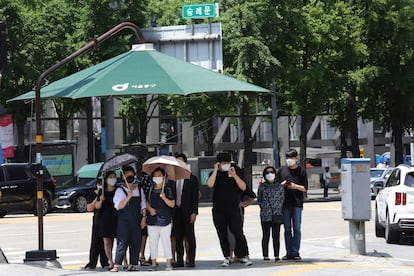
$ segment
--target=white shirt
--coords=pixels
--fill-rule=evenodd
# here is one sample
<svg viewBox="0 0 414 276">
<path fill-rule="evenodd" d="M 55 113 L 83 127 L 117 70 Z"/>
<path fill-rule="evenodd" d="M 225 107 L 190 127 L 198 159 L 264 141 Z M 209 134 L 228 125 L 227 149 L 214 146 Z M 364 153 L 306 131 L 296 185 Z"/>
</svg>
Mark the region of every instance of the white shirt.
<svg viewBox="0 0 414 276">
<path fill-rule="evenodd" d="M 330 172 L 324 172 L 323 175 L 323 179 L 324 179 L 326 184 L 329 184 L 330 182 L 331 175 Z"/>
<path fill-rule="evenodd" d="M 122 186 L 123 187 L 118 187 L 115 192 L 114 199 L 113 197 L 114 208 L 118 210 L 119 205 L 121 201 L 125 199 L 127 196 L 128 190 L 129 189 Z M 141 197 L 142 195 L 141 202 L 141 210 L 146 208 L 146 198 L 143 190 L 141 187 Z M 133 197 L 139 197 L 139 193 L 138 189 L 134 189 L 133 192 Z M 123 189 L 124 191 L 121 190 Z"/>
</svg>

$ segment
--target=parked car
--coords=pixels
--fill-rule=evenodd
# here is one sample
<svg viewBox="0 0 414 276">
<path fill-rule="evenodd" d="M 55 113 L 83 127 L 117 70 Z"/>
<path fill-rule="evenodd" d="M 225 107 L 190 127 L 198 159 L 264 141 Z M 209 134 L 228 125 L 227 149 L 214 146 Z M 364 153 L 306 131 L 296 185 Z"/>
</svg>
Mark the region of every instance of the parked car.
<svg viewBox="0 0 414 276">
<path fill-rule="evenodd" d="M 96 188 L 96 181 L 100 167 L 104 163 L 100 162 L 101 163 L 96 163 L 84 165 L 77 171 L 76 176 L 63 183 L 63 187 L 59 187 L 57 194 L 58 201 L 55 207 L 59 209 L 67 209 L 71 208 L 74 212 L 85 212 L 87 207 L 87 198 L 90 192 Z"/>
<path fill-rule="evenodd" d="M 30 212 L 36 215 L 37 213 L 37 176 L 35 172 L 36 164 L 24 163 L 6 163 L 0 165 L 0 219 L 10 212 L 23 211 Z M 55 191 L 56 181 L 50 174 L 47 169 L 43 166 L 43 215 L 51 211 L 56 199 Z"/>
<path fill-rule="evenodd" d="M 371 194 L 371 198 L 375 198 L 379 191 L 384 188 L 386 182 L 393 169 L 394 168 L 387 167 L 389 168 L 371 168 L 370 171 L 370 176 Z"/>
<path fill-rule="evenodd" d="M 387 243 L 398 243 L 401 235 L 408 237 L 414 238 L 414 168 L 403 164 L 394 168 L 388 179 L 384 188 L 377 195 L 375 203 L 375 232 L 377 237 L 385 237 Z"/>
</svg>

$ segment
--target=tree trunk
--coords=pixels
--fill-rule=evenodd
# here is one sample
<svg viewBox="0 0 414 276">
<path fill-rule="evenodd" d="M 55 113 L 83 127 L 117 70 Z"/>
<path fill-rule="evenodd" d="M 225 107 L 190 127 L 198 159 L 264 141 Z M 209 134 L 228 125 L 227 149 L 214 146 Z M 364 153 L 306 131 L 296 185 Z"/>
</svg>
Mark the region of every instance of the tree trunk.
<svg viewBox="0 0 414 276">
<path fill-rule="evenodd" d="M 300 144 L 300 156 L 299 163 L 302 168 L 306 168 L 306 161 L 307 141 L 307 124 L 308 120 L 306 112 L 303 112 L 301 115 L 301 119 L 300 136 L 299 140 Z"/>
<path fill-rule="evenodd" d="M 403 129 L 400 123 L 398 122 L 394 122 L 394 124 L 392 128 L 392 133 L 394 141 L 395 153 L 395 166 L 396 166 L 403 163 L 403 144 L 402 140 L 403 136 Z"/>
<path fill-rule="evenodd" d="M 63 116 L 59 116 L 58 118 L 59 124 L 59 139 L 62 140 L 66 140 L 67 136 L 67 122 L 68 122 L 67 118 Z"/>
<path fill-rule="evenodd" d="M 147 131 L 148 122 L 146 117 L 140 117 L 139 120 L 139 142 L 144 144 L 146 143 Z M 134 128 L 136 127 L 135 125 Z M 135 139 L 137 138 L 136 136 Z"/>
<path fill-rule="evenodd" d="M 343 126 L 341 127 L 340 128 L 340 142 L 341 158 L 346 158 L 347 156 L 347 147 L 346 136 L 346 132 Z"/>
<path fill-rule="evenodd" d="M 214 139 L 213 130 L 213 120 L 208 120 L 207 123 L 207 138 L 205 142 L 206 142 L 207 146 L 207 150 L 206 154 L 207 156 L 211 156 L 214 155 L 214 147 L 213 143 Z"/>
<path fill-rule="evenodd" d="M 253 143 L 251 134 L 251 130 L 249 118 L 249 108 L 248 95 L 247 98 L 243 98 L 241 112 L 242 110 L 242 121 L 244 136 L 244 163 L 243 176 L 246 183 L 251 189 L 252 186 L 252 182 L 251 184 L 252 176 L 252 166 L 253 160 L 252 156 L 253 152 Z"/>
<path fill-rule="evenodd" d="M 351 145 L 352 157 L 357 158 L 361 157 L 360 156 L 359 144 L 358 129 L 358 116 L 357 112 L 356 95 L 356 91 L 354 87 L 353 86 L 350 90 L 348 101 L 349 105 L 349 123 L 351 138 Z"/>
</svg>

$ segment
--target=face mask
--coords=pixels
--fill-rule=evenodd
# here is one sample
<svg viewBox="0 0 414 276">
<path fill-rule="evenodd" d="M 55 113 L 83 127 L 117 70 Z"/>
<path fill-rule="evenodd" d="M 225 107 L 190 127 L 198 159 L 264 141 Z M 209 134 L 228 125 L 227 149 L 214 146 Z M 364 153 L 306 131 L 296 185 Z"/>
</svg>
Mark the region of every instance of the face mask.
<svg viewBox="0 0 414 276">
<path fill-rule="evenodd" d="M 221 169 L 224 171 L 229 171 L 229 170 L 231 166 L 230 164 L 223 164 L 222 166 L 221 164 Z"/>
<path fill-rule="evenodd" d="M 127 184 L 128 183 L 133 183 L 135 179 L 135 176 L 130 176 L 126 177 Z"/>
<path fill-rule="evenodd" d="M 107 184 L 111 186 L 114 186 L 116 184 L 117 180 L 116 178 L 108 178 L 107 180 Z"/>
<path fill-rule="evenodd" d="M 274 181 L 275 177 L 275 174 L 273 173 L 269 173 L 265 175 L 266 180 L 271 182 Z"/>
<path fill-rule="evenodd" d="M 154 177 L 152 178 L 153 182 L 155 182 L 157 184 L 161 184 L 163 181 L 163 177 Z"/>
<path fill-rule="evenodd" d="M 191 170 L 191 165 L 189 164 L 187 164 L 187 168 L 190 172 Z"/>
<path fill-rule="evenodd" d="M 288 158 L 290 159 L 286 159 L 287 166 L 291 166 L 295 164 L 296 162 L 296 160 L 294 159 Z"/>
</svg>

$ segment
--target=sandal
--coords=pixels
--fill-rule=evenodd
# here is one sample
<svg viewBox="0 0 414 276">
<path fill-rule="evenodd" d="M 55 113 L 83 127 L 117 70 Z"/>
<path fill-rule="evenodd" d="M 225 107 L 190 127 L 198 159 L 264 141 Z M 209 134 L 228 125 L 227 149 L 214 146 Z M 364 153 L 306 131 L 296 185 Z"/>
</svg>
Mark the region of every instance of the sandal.
<svg viewBox="0 0 414 276">
<path fill-rule="evenodd" d="M 114 266 L 114 267 L 108 270 L 111 272 L 118 272 L 119 271 L 119 267 L 118 266 Z"/>
<path fill-rule="evenodd" d="M 134 265 L 130 265 L 129 267 L 128 265 L 127 271 L 139 271 L 139 268 Z"/>
</svg>

